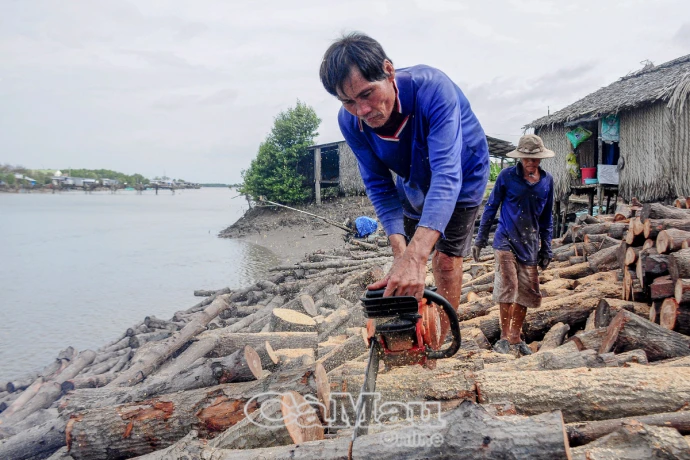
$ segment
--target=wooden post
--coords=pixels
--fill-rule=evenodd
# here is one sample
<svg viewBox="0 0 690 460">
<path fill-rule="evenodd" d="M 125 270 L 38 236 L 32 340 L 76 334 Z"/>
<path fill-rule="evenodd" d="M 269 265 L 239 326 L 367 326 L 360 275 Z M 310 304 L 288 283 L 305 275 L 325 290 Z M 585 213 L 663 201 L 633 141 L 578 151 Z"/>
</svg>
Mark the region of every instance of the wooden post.
<svg viewBox="0 0 690 460">
<path fill-rule="evenodd" d="M 588 213 L 591 217 L 593 215 L 594 197 L 594 196 L 596 192 L 595 190 L 592 190 L 588 192 L 589 200 L 589 206 Z M 601 203 L 601 201 L 599 204 L 600 207 Z"/>
<path fill-rule="evenodd" d="M 321 189 L 320 185 L 321 177 L 321 148 L 317 146 L 314 150 L 314 169 L 315 191 L 315 200 L 317 205 L 321 205 Z"/>
</svg>

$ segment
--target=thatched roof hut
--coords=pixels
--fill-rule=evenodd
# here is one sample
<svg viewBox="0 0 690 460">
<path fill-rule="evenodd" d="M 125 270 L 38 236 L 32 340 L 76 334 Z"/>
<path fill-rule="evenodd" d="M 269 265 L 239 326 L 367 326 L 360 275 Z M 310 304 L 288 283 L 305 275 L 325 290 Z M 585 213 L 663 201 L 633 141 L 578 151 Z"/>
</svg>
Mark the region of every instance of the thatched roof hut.
<svg viewBox="0 0 690 460">
<path fill-rule="evenodd" d="M 594 134 L 590 140 L 579 146 L 576 152 L 580 165 L 589 162 L 587 166 L 602 165 L 603 149 L 608 148 L 601 141 L 602 118 L 617 114 L 619 125 L 618 130 L 619 140 L 613 143 L 620 158 L 617 162 L 619 173 L 619 194 L 627 200 L 636 197 L 644 201 L 661 200 L 666 198 L 690 195 L 690 89 L 690 54 L 657 66 L 649 63 L 640 70 L 625 76 L 615 82 L 552 114 L 533 121 L 524 128 L 532 128 L 543 138 L 546 145 L 557 153 L 556 158 L 543 161 L 543 167 L 553 174 L 555 180 L 556 196 L 562 199 L 570 193 L 570 186 L 574 181 L 567 169 L 566 156 L 574 150 L 565 133 L 578 126 L 588 129 Z"/>
</svg>

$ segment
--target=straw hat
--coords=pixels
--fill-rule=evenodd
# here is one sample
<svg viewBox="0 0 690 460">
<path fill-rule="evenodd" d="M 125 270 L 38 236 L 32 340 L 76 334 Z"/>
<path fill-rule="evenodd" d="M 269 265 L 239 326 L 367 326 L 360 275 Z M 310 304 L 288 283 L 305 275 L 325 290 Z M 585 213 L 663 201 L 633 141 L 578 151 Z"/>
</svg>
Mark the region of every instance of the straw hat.
<svg viewBox="0 0 690 460">
<path fill-rule="evenodd" d="M 517 149 L 512 151 L 507 154 L 507 157 L 514 158 L 521 158 L 542 159 L 554 157 L 556 155 L 552 150 L 546 149 L 542 140 L 539 136 L 532 134 L 527 134 L 520 138 Z"/>
</svg>

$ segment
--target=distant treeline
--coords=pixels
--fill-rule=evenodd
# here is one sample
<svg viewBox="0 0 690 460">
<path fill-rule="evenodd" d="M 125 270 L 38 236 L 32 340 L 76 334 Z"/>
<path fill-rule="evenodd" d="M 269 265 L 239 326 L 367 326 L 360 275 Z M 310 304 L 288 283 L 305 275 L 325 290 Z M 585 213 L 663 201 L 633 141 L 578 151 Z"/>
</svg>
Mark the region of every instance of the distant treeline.
<svg viewBox="0 0 690 460">
<path fill-rule="evenodd" d="M 150 180 L 139 174 L 128 175 L 120 172 L 104 169 L 91 170 L 87 169 L 82 169 L 66 168 L 60 170 L 63 176 L 77 177 L 91 179 L 114 179 L 119 181 L 122 185 L 148 184 Z M 57 170 L 49 169 L 32 169 L 21 166 L 16 166 L 5 164 L 0 166 L 0 180 L 9 185 L 21 184 L 21 180 L 15 179 L 15 174 L 20 174 L 31 178 L 36 181 L 36 186 L 41 186 L 50 184 L 53 176 Z"/>
</svg>

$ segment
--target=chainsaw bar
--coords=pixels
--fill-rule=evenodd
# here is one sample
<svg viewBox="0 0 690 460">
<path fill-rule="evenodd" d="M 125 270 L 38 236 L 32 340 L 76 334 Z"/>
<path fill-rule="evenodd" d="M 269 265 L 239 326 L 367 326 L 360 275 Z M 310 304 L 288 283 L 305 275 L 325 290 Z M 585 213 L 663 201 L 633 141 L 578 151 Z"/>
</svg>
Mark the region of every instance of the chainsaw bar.
<svg viewBox="0 0 690 460">
<path fill-rule="evenodd" d="M 366 435 L 368 432 L 374 401 L 374 397 L 370 394 L 375 392 L 380 359 L 382 352 L 379 342 L 373 338 L 370 343 L 369 355 L 365 378 L 358 400 L 355 417 L 355 425 L 350 446 L 350 456 L 351 458 L 352 449 L 355 439 L 360 435 Z"/>
</svg>

